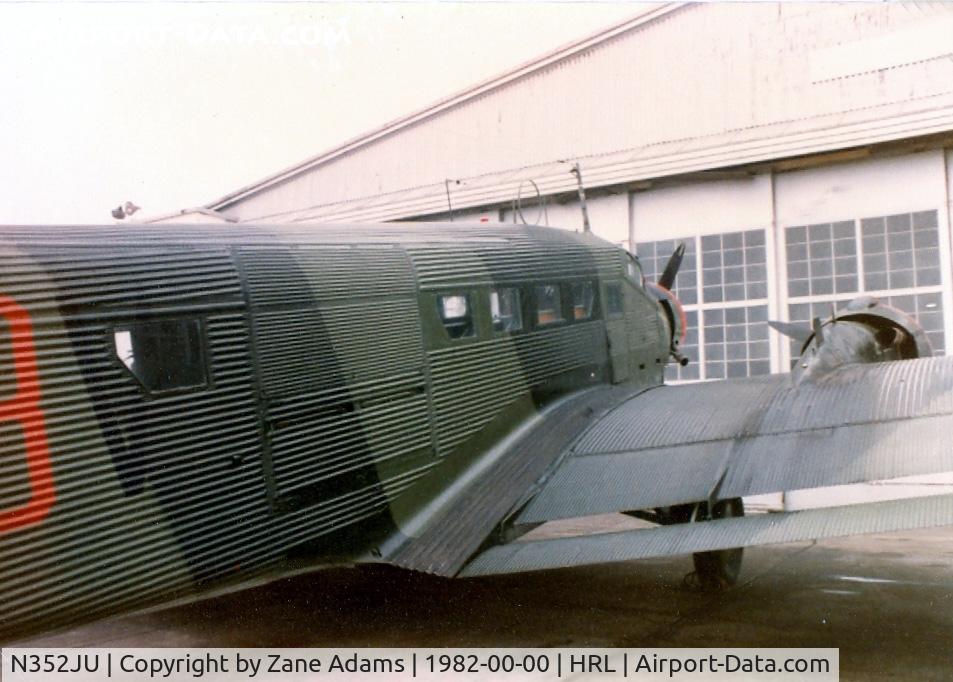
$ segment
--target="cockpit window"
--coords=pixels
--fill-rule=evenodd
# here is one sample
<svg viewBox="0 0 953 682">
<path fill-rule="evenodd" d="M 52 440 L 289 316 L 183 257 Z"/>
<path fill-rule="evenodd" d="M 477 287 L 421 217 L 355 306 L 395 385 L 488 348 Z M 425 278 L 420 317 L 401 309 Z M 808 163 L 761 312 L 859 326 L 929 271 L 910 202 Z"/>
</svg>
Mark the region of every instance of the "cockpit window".
<svg viewBox="0 0 953 682">
<path fill-rule="evenodd" d="M 439 296 L 437 303 L 439 316 L 448 335 L 452 339 L 470 337 L 474 335 L 474 328 L 472 311 L 469 294 L 450 294 Z"/>
<path fill-rule="evenodd" d="M 163 320 L 130 324 L 114 329 L 114 345 L 117 357 L 127 369 L 149 393 L 159 393 L 205 386 L 208 382 L 201 327 L 199 320 Z"/>
<path fill-rule="evenodd" d="M 643 274 L 640 263 L 637 257 L 631 254 L 627 254 L 626 263 L 626 273 L 628 277 L 638 285 L 642 287 L 643 281 Z"/>
<path fill-rule="evenodd" d="M 593 317 L 595 297 L 593 283 L 590 281 L 585 282 L 573 283 L 571 286 L 573 309 L 573 316 L 575 320 L 587 320 Z"/>
<path fill-rule="evenodd" d="M 543 326 L 560 322 L 564 320 L 562 309 L 561 294 L 559 284 L 547 284 L 535 287 L 536 309 L 536 321 L 538 326 Z"/>
<path fill-rule="evenodd" d="M 520 295 L 520 289 L 510 287 L 491 290 L 490 295 L 490 304 L 493 329 L 498 332 L 513 332 L 522 330 L 523 326 Z"/>
</svg>

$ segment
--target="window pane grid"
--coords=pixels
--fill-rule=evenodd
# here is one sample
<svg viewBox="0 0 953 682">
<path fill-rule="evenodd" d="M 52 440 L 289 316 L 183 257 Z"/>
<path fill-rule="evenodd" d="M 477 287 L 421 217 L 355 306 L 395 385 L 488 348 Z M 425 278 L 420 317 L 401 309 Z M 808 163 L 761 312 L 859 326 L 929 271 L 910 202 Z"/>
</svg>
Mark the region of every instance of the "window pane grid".
<svg viewBox="0 0 953 682">
<path fill-rule="evenodd" d="M 746 306 L 702 311 L 702 321 L 704 329 L 705 379 L 719 379 L 770 374 L 770 348 L 767 323 L 768 315 L 768 305 Z"/>
<path fill-rule="evenodd" d="M 857 292 L 859 288 L 856 238 L 854 220 L 785 228 L 786 251 L 788 268 L 788 293 L 790 297 L 813 296 Z"/>
<path fill-rule="evenodd" d="M 916 318 L 927 334 L 937 355 L 945 351 L 944 323 L 942 306 L 938 214 L 935 209 L 917 212 L 865 218 L 859 220 L 785 228 L 788 275 L 789 321 L 810 324 L 812 317 L 829 318 L 831 301 L 836 301 L 838 310 L 858 293 L 869 293 Z M 792 367 L 800 350 L 797 342 L 791 342 Z"/>
<path fill-rule="evenodd" d="M 939 236 L 936 210 L 910 214 L 902 214 L 861 220 L 862 244 L 864 255 L 864 284 L 867 291 L 933 286 L 941 285 L 939 242 Z"/>
<path fill-rule="evenodd" d="M 671 255 L 679 243 L 685 243 L 685 253 L 672 291 L 684 305 L 695 305 L 698 301 L 697 283 L 698 279 L 697 270 L 696 241 L 694 237 L 687 237 L 683 239 L 678 239 L 644 242 L 636 243 L 636 252 L 639 258 L 646 281 L 657 282 L 663 271 Z"/>
<path fill-rule="evenodd" d="M 761 229 L 701 236 L 701 250 L 702 298 L 705 303 L 740 301 L 767 298 L 767 276 L 765 231 Z"/>
<path fill-rule="evenodd" d="M 647 279 L 656 281 L 679 241 L 686 243 L 686 254 L 676 282 L 675 292 L 685 308 L 687 326 L 686 339 L 679 349 L 691 361 L 685 368 L 672 364 L 667 366 L 666 372 L 673 381 L 690 381 L 727 378 L 730 366 L 731 377 L 770 373 L 770 352 L 767 328 L 768 281 L 766 259 L 766 234 L 763 228 L 681 239 L 637 243 L 636 248 Z M 704 356 L 709 347 L 715 359 L 709 364 Z M 754 309 L 753 315 L 756 321 L 748 322 L 748 309 Z M 715 341 L 710 344 L 705 332 L 710 332 Z M 734 321 L 727 325 L 724 321 L 726 315 Z M 726 341 L 726 334 L 732 334 L 733 342 Z M 740 314 L 744 322 L 734 319 Z M 697 255 L 700 246 L 701 260 Z"/>
</svg>

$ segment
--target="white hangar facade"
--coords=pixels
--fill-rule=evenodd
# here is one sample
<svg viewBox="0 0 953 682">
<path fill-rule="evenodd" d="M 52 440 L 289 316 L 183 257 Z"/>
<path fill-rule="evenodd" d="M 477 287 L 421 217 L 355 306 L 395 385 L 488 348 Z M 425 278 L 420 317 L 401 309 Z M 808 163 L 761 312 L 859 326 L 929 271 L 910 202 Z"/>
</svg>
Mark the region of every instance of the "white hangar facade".
<svg viewBox="0 0 953 682">
<path fill-rule="evenodd" d="M 953 275 L 950 232 L 953 168 L 953 5 L 942 3 L 703 3 L 651 6 L 633 18 L 540 57 L 206 205 L 201 211 L 231 222 L 326 222 L 436 220 L 537 223 L 580 230 L 582 218 L 572 164 L 581 168 L 593 232 L 638 252 L 647 276 L 654 277 L 679 240 L 689 248 L 676 285 L 691 324 L 684 351 L 694 361 L 671 379 L 702 380 L 786 371 L 793 357 L 790 342 L 767 327 L 767 319 L 806 321 L 861 293 L 872 293 L 917 316 L 938 353 L 953 351 Z"/>
<path fill-rule="evenodd" d="M 953 337 L 950 213 L 953 172 L 953 6 L 942 3 L 825 4 L 705 3 L 656 6 L 629 20 L 543 56 L 206 205 L 229 222 L 307 222 L 437 220 L 510 222 L 520 220 L 579 230 L 582 220 L 571 164 L 581 165 L 593 231 L 638 253 L 650 277 L 681 239 L 690 252 L 676 283 L 692 328 L 684 350 L 695 361 L 679 372 L 682 379 L 709 379 L 784 371 L 792 359 L 788 342 L 767 329 L 766 319 L 807 320 L 862 292 L 876 293 L 919 318 L 938 352 L 949 352 Z"/>
</svg>

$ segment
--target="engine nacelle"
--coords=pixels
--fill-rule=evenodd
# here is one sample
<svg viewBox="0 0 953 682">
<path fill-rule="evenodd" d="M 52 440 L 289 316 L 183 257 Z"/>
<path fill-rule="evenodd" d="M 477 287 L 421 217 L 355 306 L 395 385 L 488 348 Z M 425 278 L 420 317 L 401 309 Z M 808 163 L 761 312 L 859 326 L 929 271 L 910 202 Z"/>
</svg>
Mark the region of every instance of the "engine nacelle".
<svg viewBox="0 0 953 682">
<path fill-rule="evenodd" d="M 849 302 L 847 306 L 827 320 L 815 319 L 810 330 L 805 330 L 806 336 L 795 336 L 791 329 L 773 325 L 785 333 L 803 340 L 800 357 L 793 373 L 797 381 L 813 380 L 844 364 L 881 362 L 932 356 L 933 349 L 924 331 L 913 317 L 871 296 L 861 296 Z"/>
</svg>

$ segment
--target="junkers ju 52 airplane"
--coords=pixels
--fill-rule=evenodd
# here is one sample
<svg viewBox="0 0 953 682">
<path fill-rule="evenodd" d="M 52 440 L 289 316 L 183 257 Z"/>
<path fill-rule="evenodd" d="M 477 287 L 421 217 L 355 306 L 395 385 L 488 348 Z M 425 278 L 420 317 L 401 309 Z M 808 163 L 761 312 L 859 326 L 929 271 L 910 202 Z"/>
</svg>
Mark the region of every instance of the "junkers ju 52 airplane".
<svg viewBox="0 0 953 682">
<path fill-rule="evenodd" d="M 670 288 L 679 262 L 677 252 L 657 286 L 644 282 L 637 258 L 591 235 L 534 227 L 393 224 L 313 228 L 180 226 L 0 227 L 0 642 L 283 571 L 291 556 L 314 563 L 381 562 L 444 576 L 470 576 L 694 553 L 696 574 L 704 585 L 729 585 L 738 576 L 742 546 L 953 523 L 953 496 L 743 517 L 742 496 L 953 470 L 953 358 L 934 357 L 916 322 L 871 298 L 861 298 L 811 329 L 779 328 L 802 338 L 803 352 L 793 373 L 691 385 L 664 386 L 663 366 L 675 358 L 684 323 Z M 656 523 L 642 530 L 532 541 L 519 535 L 548 520 L 622 511 Z"/>
</svg>

